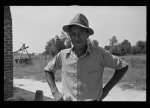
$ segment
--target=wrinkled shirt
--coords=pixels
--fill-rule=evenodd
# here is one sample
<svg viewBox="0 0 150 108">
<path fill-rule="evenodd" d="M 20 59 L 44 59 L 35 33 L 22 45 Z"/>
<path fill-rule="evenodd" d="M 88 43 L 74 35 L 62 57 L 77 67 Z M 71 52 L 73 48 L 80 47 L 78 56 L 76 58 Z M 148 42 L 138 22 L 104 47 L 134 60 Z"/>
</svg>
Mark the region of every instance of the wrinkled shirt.
<svg viewBox="0 0 150 108">
<path fill-rule="evenodd" d="M 47 65 L 44 69 L 45 70 L 56 73 L 55 72 L 59 69 L 61 69 L 62 85 L 62 92 L 64 100 L 73 101 L 84 101 L 89 99 L 96 100 L 100 99 L 102 95 L 103 91 L 103 81 L 102 83 L 103 72 L 105 67 L 112 68 L 116 70 L 122 69 L 123 67 L 127 66 L 127 63 L 116 56 L 113 55 L 107 51 L 100 47 L 96 47 L 88 45 L 87 49 L 85 54 L 84 54 L 79 58 L 77 57 L 72 48 L 61 50 Z"/>
</svg>

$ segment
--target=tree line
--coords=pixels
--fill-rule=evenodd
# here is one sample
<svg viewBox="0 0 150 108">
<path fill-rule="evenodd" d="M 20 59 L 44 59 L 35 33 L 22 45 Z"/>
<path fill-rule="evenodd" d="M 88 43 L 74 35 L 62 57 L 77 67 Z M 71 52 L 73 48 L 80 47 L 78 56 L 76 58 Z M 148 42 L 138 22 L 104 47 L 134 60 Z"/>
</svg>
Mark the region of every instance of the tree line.
<svg viewBox="0 0 150 108">
<path fill-rule="evenodd" d="M 136 41 L 136 45 L 131 46 L 131 43 L 126 39 L 122 41 L 124 42 L 118 43 L 117 37 L 116 39 L 116 36 L 112 36 L 112 37 L 113 38 L 109 39 L 110 43 L 109 45 L 104 47 L 104 49 L 110 51 L 113 55 L 122 56 L 126 55 L 127 54 L 145 54 L 146 52 L 146 41 L 141 41 L 140 39 L 137 43 Z M 58 35 L 57 35 L 48 41 L 45 46 L 45 51 L 41 54 L 47 55 L 51 55 L 53 57 L 60 51 L 67 48 L 71 48 L 72 44 L 71 45 L 71 41 L 69 37 L 66 33 L 62 31 L 59 37 Z M 98 41 L 94 39 L 95 40 L 91 40 L 89 37 L 88 39 L 88 43 L 92 45 L 93 46 L 99 46 L 99 42 Z"/>
<path fill-rule="evenodd" d="M 118 43 L 118 41 L 116 37 L 117 36 L 113 36 L 111 37 L 113 38 L 109 39 L 110 43 L 109 45 L 104 47 L 104 49 L 109 50 L 112 54 L 120 56 L 123 56 L 129 54 L 135 55 L 136 54 L 146 54 L 146 41 L 142 41 L 140 40 L 136 42 L 136 45 L 132 45 L 131 47 L 131 43 L 126 39 L 125 39 L 120 43 Z"/>
</svg>

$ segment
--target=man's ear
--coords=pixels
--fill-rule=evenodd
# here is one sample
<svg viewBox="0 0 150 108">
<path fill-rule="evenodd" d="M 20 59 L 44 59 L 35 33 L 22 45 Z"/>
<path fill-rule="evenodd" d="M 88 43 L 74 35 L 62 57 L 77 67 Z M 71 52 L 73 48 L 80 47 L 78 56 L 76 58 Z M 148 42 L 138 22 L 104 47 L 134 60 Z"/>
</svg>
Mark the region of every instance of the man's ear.
<svg viewBox="0 0 150 108">
<path fill-rule="evenodd" d="M 71 40 L 70 35 L 68 38 L 70 42 Z"/>
</svg>

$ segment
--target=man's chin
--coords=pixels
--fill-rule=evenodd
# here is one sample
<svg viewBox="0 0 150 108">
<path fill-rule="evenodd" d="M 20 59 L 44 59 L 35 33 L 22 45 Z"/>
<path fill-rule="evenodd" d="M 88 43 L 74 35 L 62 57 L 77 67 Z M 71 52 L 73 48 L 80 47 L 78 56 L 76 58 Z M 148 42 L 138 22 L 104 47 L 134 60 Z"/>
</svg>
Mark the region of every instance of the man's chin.
<svg viewBox="0 0 150 108">
<path fill-rule="evenodd" d="M 80 44 L 77 44 L 73 47 L 80 48 L 84 47 Z"/>
</svg>

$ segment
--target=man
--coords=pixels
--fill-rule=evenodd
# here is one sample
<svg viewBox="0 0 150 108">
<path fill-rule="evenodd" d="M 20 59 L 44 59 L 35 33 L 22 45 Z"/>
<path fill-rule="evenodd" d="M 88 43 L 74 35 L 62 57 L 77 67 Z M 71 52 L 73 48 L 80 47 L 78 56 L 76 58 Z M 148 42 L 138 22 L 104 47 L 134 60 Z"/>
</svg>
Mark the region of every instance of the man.
<svg viewBox="0 0 150 108">
<path fill-rule="evenodd" d="M 71 24 L 63 26 L 63 30 L 69 34 L 69 38 L 70 38 L 73 45 L 73 47 L 68 49 L 62 50 L 49 62 L 45 68 L 45 72 L 48 83 L 50 87 L 55 100 L 58 101 L 101 101 L 107 96 L 110 91 L 121 79 L 125 73 L 128 69 L 128 66 L 126 62 L 111 54 L 107 51 L 100 47 L 94 47 L 87 43 L 87 41 L 88 37 L 94 34 L 94 33 L 93 29 L 89 27 L 89 24 L 87 19 L 84 15 L 79 13 L 73 19 L 70 23 Z M 105 67 L 107 67 L 115 69 L 115 72 L 112 78 L 105 86 L 103 89 L 103 85 L 102 81 L 103 71 Z M 56 86 L 54 74 L 59 69 L 61 69 L 62 81 L 62 93 L 60 93 Z"/>
</svg>

